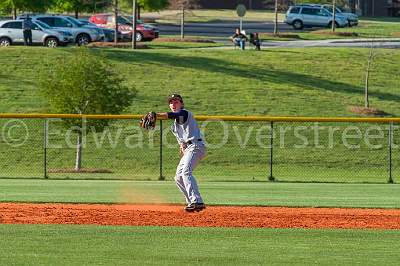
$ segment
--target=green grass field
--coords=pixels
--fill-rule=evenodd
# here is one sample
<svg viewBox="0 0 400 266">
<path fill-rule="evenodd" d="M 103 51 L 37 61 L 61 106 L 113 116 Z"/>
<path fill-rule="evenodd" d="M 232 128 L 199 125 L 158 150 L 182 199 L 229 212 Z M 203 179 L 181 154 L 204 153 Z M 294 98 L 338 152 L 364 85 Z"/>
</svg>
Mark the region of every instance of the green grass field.
<svg viewBox="0 0 400 266">
<path fill-rule="evenodd" d="M 399 230 L 391 230 L 289 229 L 211 228 L 152 227 L 68 225 L 19 225 L 1 224 L 0 264 L 5 265 L 135 265 L 187 265 L 188 261 L 195 265 L 308 265 L 312 264 L 325 265 L 398 265 Z M 239 205 L 338 207 L 361 207 L 400 208 L 399 185 L 306 184 L 269 183 L 252 182 L 202 182 L 200 184 L 205 200 L 210 204 Z M 0 201 L 30 202 L 115 203 L 126 202 L 145 203 L 178 203 L 183 202 L 173 182 L 85 181 L 59 180 L 4 180 L 0 183 Z"/>
<path fill-rule="evenodd" d="M 400 231 L 362 230 L 313 230 L 291 229 L 240 229 L 216 228 L 137 227 L 85 226 L 53 225 L 49 226 L 37 225 L 0 225 L 0 231 L 2 238 L 0 245 L 0 264 L 5 265 L 121 265 L 196 265 L 341 265 L 397 265 L 400 258 L 398 251 L 400 247 L 398 239 L 400 235 Z"/>
<path fill-rule="evenodd" d="M 199 180 L 199 184 L 205 201 L 212 205 L 282 206 L 323 207 L 349 207 L 372 208 L 400 208 L 400 185 L 378 184 L 313 184 L 291 183 L 247 182 L 208 182 Z M 167 181 L 163 182 L 155 181 L 120 181 L 82 180 L 78 181 L 68 180 L 21 180 L 3 179 L 0 185 L 0 202 L 46 202 L 79 203 L 168 203 L 181 204 L 183 199 L 173 182 Z"/>
<path fill-rule="evenodd" d="M 338 230 L 205 228 L 45 225 L 18 225 L 0 224 L 0 265 L 267 265 L 355 265 L 398 265 L 399 230 Z M 362 104 L 362 84 L 364 64 L 368 51 L 363 49 L 304 49 L 262 51 L 262 53 L 196 49 L 155 49 L 137 51 L 105 49 L 95 51 L 109 58 L 129 86 L 136 87 L 139 95 L 126 113 L 142 113 L 152 109 L 166 110 L 165 95 L 173 91 L 179 91 L 184 95 L 189 108 L 199 114 L 340 116 L 350 116 L 346 106 Z M 253 131 L 246 149 L 239 149 L 241 141 L 232 140 L 222 149 L 210 149 L 208 157 L 198 169 L 199 184 L 205 200 L 209 205 L 235 205 L 388 208 L 400 208 L 399 185 L 371 184 L 255 182 L 210 182 L 223 180 L 264 181 L 268 178 L 268 150 L 257 149 Z M 128 203 L 183 203 L 182 197 L 171 180 L 177 156 L 175 147 L 166 148 L 164 170 L 168 181 L 50 180 L 25 178 L 41 177 L 43 167 L 43 121 L 25 121 L 31 134 L 24 146 L 11 147 L 5 143 L 4 134 L 0 147 L 0 178 L 0 202 Z M 289 149 L 277 148 L 275 173 L 278 180 L 307 181 L 310 177 L 322 181 L 345 182 L 387 182 L 386 146 L 368 154 L 363 148 L 354 153 L 341 147 L 334 149 L 296 150 L 291 148 L 296 141 L 289 133 Z M 0 112 L 48 112 L 47 102 L 37 92 L 36 77 L 44 62 L 56 64 L 60 58 L 68 56 L 75 48 L 51 49 L 14 47 L 9 49 L 0 49 L 0 61 L 5 67 L 0 74 Z M 158 133 L 154 133 L 154 146 L 149 141 L 140 149 L 126 149 L 122 144 L 110 149 L 110 144 L 100 149 L 94 148 L 93 138 L 88 142 L 92 145 L 84 151 L 84 166 L 113 169 L 113 174 L 50 174 L 50 178 L 115 178 L 156 179 L 158 168 Z M 381 50 L 374 69 L 371 86 L 371 104 L 393 115 L 400 115 L 397 72 L 400 53 L 396 50 Z M 74 150 L 66 148 L 63 142 L 65 135 L 55 133 L 50 139 L 52 145 L 63 144 L 62 148 L 49 148 L 48 168 L 72 167 Z M 250 125 L 231 124 L 233 137 L 238 133 L 245 137 Z M 211 125 L 209 136 L 218 142 L 220 133 Z M 130 125 L 131 120 L 113 124 L 113 129 Z M 136 130 L 126 129 L 121 136 L 139 134 Z M 53 133 L 61 127 L 55 122 L 51 129 Z M 17 131 L 13 137 L 21 137 L 24 131 Z M 1 121 L 1 130 L 5 128 L 6 121 Z M 398 151 L 393 155 L 398 160 Z"/>
</svg>

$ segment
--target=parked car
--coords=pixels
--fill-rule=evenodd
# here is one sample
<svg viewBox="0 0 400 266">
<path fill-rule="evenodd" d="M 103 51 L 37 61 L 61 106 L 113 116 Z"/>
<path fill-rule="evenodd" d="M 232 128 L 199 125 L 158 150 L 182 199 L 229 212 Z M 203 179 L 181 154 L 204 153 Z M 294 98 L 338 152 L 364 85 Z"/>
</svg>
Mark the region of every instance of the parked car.
<svg viewBox="0 0 400 266">
<path fill-rule="evenodd" d="M 32 43 L 37 44 L 42 44 L 48 47 L 56 47 L 59 45 L 65 45 L 74 40 L 72 34 L 66 31 L 52 29 L 45 24 L 38 21 L 34 21 L 32 27 Z M 7 46 L 19 43 L 24 43 L 23 32 L 23 20 L 7 20 L 0 22 L 0 46 Z"/>
<path fill-rule="evenodd" d="M 292 25 L 294 29 L 299 30 L 305 27 L 331 27 L 333 22 L 333 15 L 329 11 L 324 8 L 320 6 L 302 5 L 297 5 L 295 6 L 290 6 L 286 14 L 285 23 Z M 339 14 L 335 16 L 335 23 L 337 27 L 345 27 L 348 23 L 347 18 Z"/>
<path fill-rule="evenodd" d="M 151 25 L 145 24 L 138 20 L 136 27 L 137 34 L 136 32 L 136 41 L 152 40 L 159 37 L 159 29 Z M 90 17 L 89 21 L 102 28 L 115 29 L 115 19 L 113 14 L 98 14 Z M 118 31 L 123 35 L 128 35 L 131 39 L 133 29 L 131 20 L 123 16 L 118 16 Z"/>
<path fill-rule="evenodd" d="M 344 12 L 338 7 L 335 8 L 336 12 L 336 15 L 338 15 L 346 17 L 348 24 L 349 27 L 358 25 L 358 17 L 356 14 L 348 12 Z M 305 6 L 320 7 L 324 8 L 333 14 L 333 5 L 326 4 L 320 5 L 322 4 L 310 4 L 305 3 L 301 4 L 297 4 L 297 6 Z"/>
<path fill-rule="evenodd" d="M 71 17 L 66 16 L 54 15 L 35 15 L 31 17 L 33 21 L 40 21 L 55 29 L 59 29 L 70 32 L 73 35 L 75 43 L 79 45 L 85 45 L 91 42 L 96 41 L 101 41 L 104 36 L 103 32 L 98 29 L 91 27 L 87 27 L 82 24 L 77 20 Z"/>
<path fill-rule="evenodd" d="M 343 12 L 340 8 L 336 7 L 336 14 L 338 14 L 347 18 L 349 28 L 350 27 L 359 25 L 358 24 L 358 17 L 356 14 L 348 12 Z M 322 5 L 322 7 L 329 11 L 331 13 L 333 13 L 333 7 L 332 5 L 328 5 L 324 4 L 326 5 Z"/>
<path fill-rule="evenodd" d="M 104 41 L 109 42 L 113 42 L 115 37 L 115 29 L 101 28 L 89 21 L 84 19 L 79 19 L 79 20 L 82 24 L 97 27 L 103 31 L 104 37 Z M 130 38 L 130 36 L 125 35 L 124 37 L 119 31 L 118 33 L 118 39 L 121 40 Z"/>
<path fill-rule="evenodd" d="M 83 23 L 79 20 L 75 18 L 67 16 L 66 18 L 70 21 L 76 24 L 81 27 L 85 28 L 94 29 L 96 32 L 98 36 L 94 41 L 102 41 L 104 38 L 104 33 L 103 29 L 93 24 L 87 24 Z"/>
</svg>

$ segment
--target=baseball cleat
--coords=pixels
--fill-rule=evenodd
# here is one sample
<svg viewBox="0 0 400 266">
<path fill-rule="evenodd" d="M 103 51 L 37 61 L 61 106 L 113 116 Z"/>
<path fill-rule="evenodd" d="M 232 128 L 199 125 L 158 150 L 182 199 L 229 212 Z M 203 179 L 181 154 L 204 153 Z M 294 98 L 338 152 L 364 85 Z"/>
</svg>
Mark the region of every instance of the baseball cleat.
<svg viewBox="0 0 400 266">
<path fill-rule="evenodd" d="M 192 203 L 188 205 L 184 208 L 185 211 L 190 212 L 196 212 L 194 211 L 198 212 L 204 210 L 206 207 L 204 203 Z"/>
</svg>

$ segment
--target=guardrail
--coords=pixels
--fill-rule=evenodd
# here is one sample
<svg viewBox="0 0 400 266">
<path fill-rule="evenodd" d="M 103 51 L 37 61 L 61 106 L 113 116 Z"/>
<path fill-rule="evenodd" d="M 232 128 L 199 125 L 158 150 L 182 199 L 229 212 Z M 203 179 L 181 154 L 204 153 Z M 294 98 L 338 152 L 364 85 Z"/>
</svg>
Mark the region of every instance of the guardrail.
<svg viewBox="0 0 400 266">
<path fill-rule="evenodd" d="M 196 117 L 203 132 L 208 148 L 208 155 L 196 171 L 200 179 L 232 181 L 263 181 L 308 182 L 349 182 L 394 183 L 394 176 L 400 175 L 400 170 L 396 163 L 400 158 L 400 144 L 395 143 L 400 135 L 399 118 L 363 117 L 280 117 L 258 116 L 213 116 L 197 115 Z M 89 115 L 67 114 L 0 114 L 1 146 L 0 168 L 4 170 L 0 177 L 13 178 L 26 177 L 108 179 L 136 179 L 140 180 L 173 178 L 178 158 L 176 141 L 166 128 L 167 122 L 160 120 L 155 131 L 145 131 L 139 128 L 136 121 L 143 115 Z M 82 168 L 78 171 L 74 170 L 75 153 L 77 149 L 74 133 L 78 128 L 64 128 L 64 119 L 79 119 L 84 127 L 89 121 L 106 119 L 111 123 L 104 130 L 97 132 L 91 128 L 85 128 L 85 139 L 83 143 Z"/>
</svg>

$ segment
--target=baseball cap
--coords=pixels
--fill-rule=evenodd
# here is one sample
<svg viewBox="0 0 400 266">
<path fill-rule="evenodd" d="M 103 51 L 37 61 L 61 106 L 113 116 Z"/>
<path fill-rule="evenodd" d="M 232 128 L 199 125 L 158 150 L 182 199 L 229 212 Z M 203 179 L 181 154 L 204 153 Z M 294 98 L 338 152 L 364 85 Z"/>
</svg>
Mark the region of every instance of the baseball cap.
<svg viewBox="0 0 400 266">
<path fill-rule="evenodd" d="M 173 99 L 177 99 L 181 102 L 183 103 L 183 101 L 182 97 L 178 94 L 172 94 L 168 96 L 168 103 L 170 103 Z"/>
</svg>

